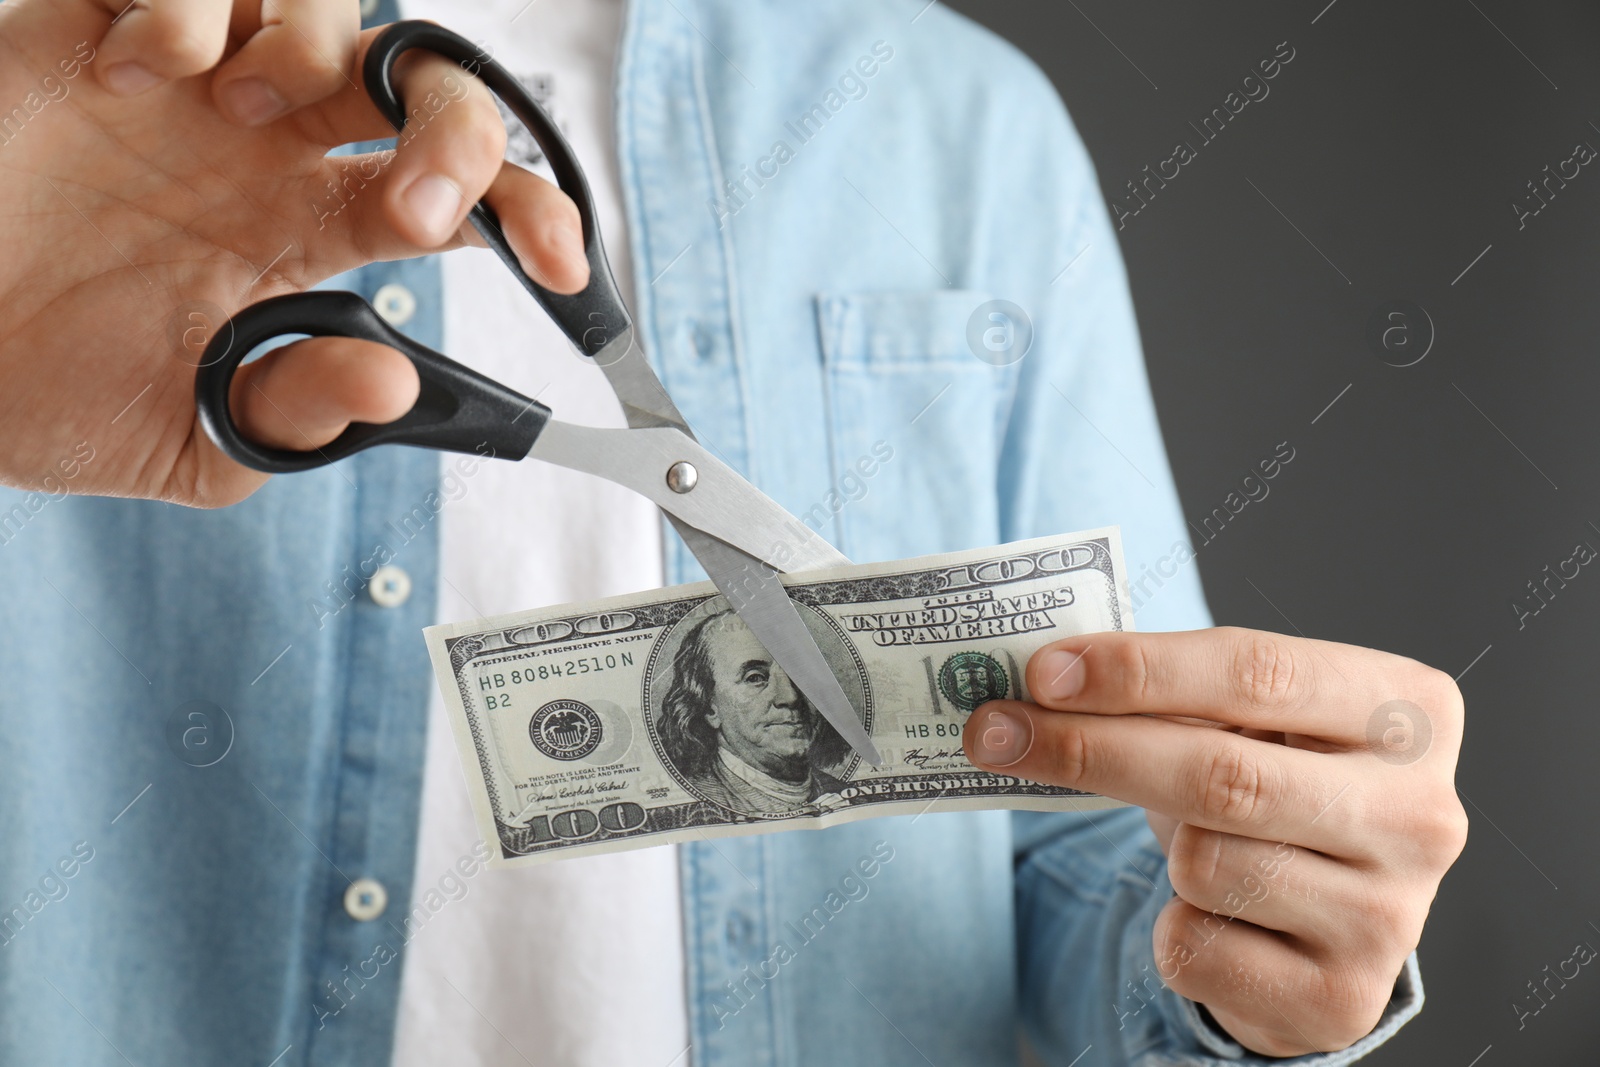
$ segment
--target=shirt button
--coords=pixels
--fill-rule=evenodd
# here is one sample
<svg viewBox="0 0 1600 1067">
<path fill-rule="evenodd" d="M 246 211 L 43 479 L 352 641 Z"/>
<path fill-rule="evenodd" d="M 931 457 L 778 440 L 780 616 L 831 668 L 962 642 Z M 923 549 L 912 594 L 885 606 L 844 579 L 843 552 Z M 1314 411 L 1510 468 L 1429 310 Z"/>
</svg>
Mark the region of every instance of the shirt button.
<svg viewBox="0 0 1600 1067">
<path fill-rule="evenodd" d="M 726 918 L 725 936 L 729 944 L 736 947 L 753 941 L 755 931 L 753 922 L 749 916 L 737 909 L 729 912 Z"/>
<path fill-rule="evenodd" d="M 381 607 L 390 608 L 397 607 L 405 603 L 411 591 L 412 585 L 408 573 L 398 566 L 388 565 L 380 568 L 374 573 L 368 585 L 368 591 L 373 601 Z"/>
<path fill-rule="evenodd" d="M 413 293 L 403 285 L 391 283 L 380 287 L 376 292 L 373 299 L 373 305 L 381 317 L 392 326 L 401 327 L 414 316 L 417 308 L 417 300 Z"/>
<path fill-rule="evenodd" d="M 384 911 L 387 903 L 387 894 L 383 884 L 371 878 L 361 878 L 352 882 L 345 891 L 343 902 L 347 914 L 359 923 L 377 919 Z"/>
<path fill-rule="evenodd" d="M 701 361 L 710 361 L 716 358 L 717 352 L 716 341 L 710 330 L 697 320 L 693 325 L 693 331 L 694 345 L 697 355 Z"/>
</svg>

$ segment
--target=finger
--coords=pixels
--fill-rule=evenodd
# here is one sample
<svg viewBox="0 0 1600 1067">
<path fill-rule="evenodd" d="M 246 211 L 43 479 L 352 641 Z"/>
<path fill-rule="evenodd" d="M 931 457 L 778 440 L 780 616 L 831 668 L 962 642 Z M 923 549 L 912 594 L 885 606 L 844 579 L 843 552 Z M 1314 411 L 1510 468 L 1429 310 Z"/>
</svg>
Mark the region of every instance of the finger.
<svg viewBox="0 0 1600 1067">
<path fill-rule="evenodd" d="M 1173 899 L 1156 918 L 1153 940 L 1157 974 L 1175 993 L 1205 1005 L 1230 1034 L 1253 1050 L 1273 1057 L 1342 1049 L 1372 1031 L 1388 1004 L 1402 961 L 1396 961 L 1392 972 L 1382 973 L 1363 960 L 1322 960 L 1303 953 L 1292 939 L 1244 922 L 1198 909 L 1181 899 Z"/>
<path fill-rule="evenodd" d="M 1169 853 L 1170 843 L 1180 823 L 1176 819 L 1158 812 L 1146 810 L 1146 815 L 1148 824 L 1165 856 Z"/>
<path fill-rule="evenodd" d="M 354 88 L 360 79 L 355 63 L 360 32 L 359 6 L 349 1 L 330 3 L 325 0 L 264 0 L 260 9 L 261 26 L 235 55 L 220 67 L 212 83 L 213 98 L 224 115 L 241 125 L 258 126 L 272 121 L 297 108 L 319 101 L 347 88 Z"/>
<path fill-rule="evenodd" d="M 433 54 L 414 52 L 401 57 L 395 72 L 407 110 L 406 126 L 398 136 L 397 149 L 385 168 L 380 196 L 390 228 L 414 248 L 436 249 L 453 240 L 471 206 L 483 196 L 500 172 L 507 132 L 487 88 L 447 59 Z M 351 140 L 348 127 L 337 135 L 339 144 Z M 394 132 L 387 128 L 376 137 Z"/>
<path fill-rule="evenodd" d="M 992 701 L 977 708 L 965 727 L 963 741 L 969 760 L 983 769 L 1111 797 L 1209 829 L 1265 840 L 1286 841 L 1338 856 L 1367 858 L 1385 809 L 1395 801 L 1378 799 L 1370 784 L 1375 762 L 1359 755 L 1333 756 L 1246 737 L 1229 730 L 1206 729 L 1149 716 L 1108 716 L 1052 711 L 1017 701 Z"/>
<path fill-rule="evenodd" d="M 524 271 L 539 284 L 558 293 L 571 294 L 579 291 L 588 283 L 589 267 L 584 253 L 581 220 L 576 204 L 559 187 L 516 165 L 506 161 L 486 197 L 499 219 L 503 235 L 508 239 Z M 461 232 L 468 244 L 485 244 L 469 223 Z"/>
<path fill-rule="evenodd" d="M 372 261 L 414 256 L 424 251 L 483 243 L 465 216 L 480 197 L 490 202 L 523 269 L 538 283 L 558 293 L 577 292 L 588 282 L 578 210 L 567 195 L 540 177 L 504 161 L 505 127 L 488 88 L 458 65 L 436 55 L 417 53 L 401 57 L 395 73 L 408 109 L 406 125 L 394 150 L 358 157 L 333 157 L 315 180 L 312 209 L 318 234 L 331 230 L 338 240 L 307 241 L 325 273 L 337 273 Z M 331 145 L 392 133 L 364 92 L 344 91 L 298 114 L 297 121 L 312 140 Z M 373 38 L 370 32 L 361 37 L 362 54 Z"/>
<path fill-rule="evenodd" d="M 1243 629 L 1225 627 L 1176 633 L 1104 633 L 1063 640 L 1044 647 L 1031 658 L 1026 672 L 1029 695 L 1043 706 L 1063 710 L 1116 714 L 1162 713 L 1197 717 L 1246 728 L 1312 735 L 1343 744 L 1364 743 L 1367 714 L 1395 695 L 1396 680 L 1424 682 L 1424 674 L 1438 674 L 1420 664 L 1376 650 Z M 1323 692 L 1338 693 L 1338 701 L 1318 699 Z"/>
<path fill-rule="evenodd" d="M 236 421 L 246 438 L 270 447 L 304 451 L 320 447 L 335 439 L 352 422 L 382 424 L 401 418 L 415 404 L 421 385 L 412 362 L 396 350 L 372 342 L 342 337 L 323 337 L 294 343 L 240 367 L 232 383 L 230 402 Z"/>
<path fill-rule="evenodd" d="M 1180 823 L 1168 847 L 1168 873 L 1176 895 L 1201 910 L 1291 935 L 1321 954 L 1367 953 L 1394 944 L 1414 945 L 1420 937 L 1422 915 L 1402 906 L 1399 886 L 1386 893 L 1383 875 L 1362 871 L 1304 847 L 1222 833 Z"/>
<path fill-rule="evenodd" d="M 486 87 L 440 56 L 414 53 L 404 59 L 414 61 L 399 74 L 403 98 L 409 105 L 406 128 L 400 135 L 397 155 L 391 167 L 383 197 L 390 226 L 397 233 L 420 247 L 439 247 L 458 233 L 468 211 L 487 191 L 501 170 L 507 137 L 505 127 Z"/>
<path fill-rule="evenodd" d="M 406 118 L 406 129 L 400 136 L 403 144 L 423 128 L 434 123 L 445 110 L 471 98 L 475 107 L 485 106 L 499 116 L 487 87 L 465 68 L 431 52 L 413 51 L 401 55 L 394 65 L 394 77 Z M 396 137 L 396 130 L 364 89 L 364 76 L 352 78 L 331 95 L 295 114 L 302 134 L 315 143 L 331 148 L 362 141 L 381 140 Z M 385 26 L 360 32 L 352 71 L 362 71 L 367 52 Z"/>
<path fill-rule="evenodd" d="M 555 185 L 513 164 L 505 163 L 484 198 L 496 212 L 502 230 L 525 272 L 543 287 L 559 293 L 576 293 L 588 283 L 589 269 L 583 248 L 580 217 L 573 201 Z M 334 231 L 346 239 L 339 243 L 312 242 L 327 258 L 320 268 L 331 275 L 372 261 L 411 257 L 425 250 L 394 225 L 394 202 L 380 187 L 404 180 L 388 175 L 398 155 L 379 153 L 364 156 L 329 159 L 331 177 L 324 180 L 324 193 L 313 205 L 320 231 Z M 442 247 L 486 244 L 468 221 Z"/>
<path fill-rule="evenodd" d="M 447 59 L 432 53 L 414 52 L 401 57 L 394 72 L 407 112 L 406 124 L 393 149 L 361 157 L 330 157 L 312 181 L 312 208 L 317 220 L 316 233 L 331 229 L 335 241 L 308 239 L 308 247 L 328 273 L 337 273 L 379 259 L 407 257 L 461 243 L 458 233 L 467 212 L 497 178 L 503 158 L 506 131 L 487 87 Z M 348 87 L 322 102 L 296 113 L 294 120 L 305 137 L 329 147 L 395 135 L 362 88 Z M 371 30 L 361 36 L 359 66 L 376 33 Z"/>
<path fill-rule="evenodd" d="M 231 4 L 208 0 L 101 0 L 102 5 L 117 16 L 98 48 L 94 66 L 101 85 L 119 96 L 135 96 L 169 80 L 197 74 L 217 64 L 226 46 Z"/>
<path fill-rule="evenodd" d="M 332 93 L 313 102 L 292 114 L 299 132 L 313 143 L 329 149 L 362 141 L 382 140 L 396 136 L 395 129 L 378 109 L 366 91 L 362 71 L 366 54 L 372 43 L 386 26 L 358 31 L 348 81 L 341 79 Z"/>
</svg>

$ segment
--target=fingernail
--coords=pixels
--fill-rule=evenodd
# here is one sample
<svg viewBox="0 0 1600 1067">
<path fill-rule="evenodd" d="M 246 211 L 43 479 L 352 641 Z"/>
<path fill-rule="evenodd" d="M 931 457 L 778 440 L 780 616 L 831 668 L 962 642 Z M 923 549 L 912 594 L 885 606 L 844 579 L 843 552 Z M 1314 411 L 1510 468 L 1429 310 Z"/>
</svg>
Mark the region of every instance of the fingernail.
<svg viewBox="0 0 1600 1067">
<path fill-rule="evenodd" d="M 448 180 L 438 175 L 425 175 L 414 182 L 406 192 L 404 198 L 405 204 L 430 237 L 441 242 L 449 237 L 454 227 L 456 216 L 462 202 L 460 194 Z"/>
<path fill-rule="evenodd" d="M 1059 701 L 1069 699 L 1082 691 L 1086 678 L 1086 669 L 1082 653 L 1063 650 L 1053 650 L 1041 653 L 1039 666 L 1040 690 L 1036 695 L 1039 699 Z"/>
<path fill-rule="evenodd" d="M 288 102 L 271 84 L 260 78 L 242 78 L 224 87 L 221 91 L 224 106 L 235 120 L 249 126 L 263 125 L 280 116 L 288 110 Z"/>
<path fill-rule="evenodd" d="M 132 62 L 125 62 L 108 67 L 104 79 L 104 85 L 114 93 L 123 96 L 133 96 L 152 88 L 164 80 L 140 64 Z"/>
<path fill-rule="evenodd" d="M 983 706 L 975 713 L 978 719 L 972 743 L 973 761 L 989 767 L 1003 768 L 1019 762 L 1031 748 L 1032 732 L 1031 722 L 1023 712 L 1002 711 L 998 706 Z"/>
</svg>

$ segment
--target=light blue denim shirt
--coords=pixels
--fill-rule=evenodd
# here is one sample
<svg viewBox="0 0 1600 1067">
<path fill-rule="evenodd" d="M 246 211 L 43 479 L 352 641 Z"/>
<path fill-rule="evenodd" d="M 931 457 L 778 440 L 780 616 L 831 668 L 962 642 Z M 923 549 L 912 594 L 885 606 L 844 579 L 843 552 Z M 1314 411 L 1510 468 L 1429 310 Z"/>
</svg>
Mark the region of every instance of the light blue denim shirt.
<svg viewBox="0 0 1600 1067">
<path fill-rule="evenodd" d="M 1051 87 L 1018 52 L 935 4 L 830 0 L 637 0 L 630 7 L 617 80 L 617 131 L 642 339 L 684 414 L 724 458 L 861 562 L 1120 523 L 1134 578 L 1167 557 L 1138 614 L 1147 631 L 1209 624 L 1194 566 L 1169 563 L 1186 534 L 1153 411 L 1122 266 L 1089 162 Z M 448 503 L 436 454 L 386 448 L 313 473 L 275 479 L 244 504 L 214 513 L 144 502 L 0 492 L 0 811 L 0 1062 L 8 1064 L 387 1064 L 406 940 L 398 919 L 411 897 L 429 670 L 419 630 L 434 619 L 438 514 Z M 1023 1036 L 1041 1061 L 1065 1065 L 1255 1062 L 1158 981 L 1151 922 L 1171 895 L 1161 854 L 1137 810 L 1092 815 L 939 814 L 682 847 L 692 1054 L 695 1065 L 1018 1064 Z M 406 331 L 434 347 L 442 336 L 437 264 L 422 260 L 372 267 L 340 280 L 366 297 L 400 284 L 418 299 Z M 409 600 L 381 607 L 352 575 L 382 539 L 412 579 Z M 1383 1040 L 1421 1007 L 1413 960 L 1380 1027 L 1352 1051 L 1292 1062 L 1344 1064 Z M 1002 335 L 969 332 L 975 311 L 994 298 L 1020 306 L 1032 324 L 1025 356 Z M 386 888 L 388 913 L 359 922 L 345 908 L 346 888 L 365 877 Z M 674 583 L 701 576 L 674 540 L 667 567 Z M 871 876 L 835 911 L 828 895 L 869 866 Z M 803 941 L 790 928 L 821 906 L 831 918 Z"/>
</svg>

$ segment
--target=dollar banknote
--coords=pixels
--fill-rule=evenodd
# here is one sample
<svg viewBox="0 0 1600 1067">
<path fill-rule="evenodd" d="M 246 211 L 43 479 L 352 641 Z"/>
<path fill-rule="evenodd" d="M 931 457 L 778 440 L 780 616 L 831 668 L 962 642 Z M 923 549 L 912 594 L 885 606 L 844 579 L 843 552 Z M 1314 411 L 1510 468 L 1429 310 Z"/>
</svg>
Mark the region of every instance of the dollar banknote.
<svg viewBox="0 0 1600 1067">
<path fill-rule="evenodd" d="M 496 848 L 493 867 L 719 836 L 820 827 L 875 816 L 986 808 L 1077 809 L 1112 806 L 1106 798 L 975 769 L 962 752 L 962 726 L 983 701 L 998 698 L 1028 699 L 1023 668 L 1036 648 L 1079 633 L 1132 629 L 1118 530 L 1107 528 L 978 550 L 784 576 L 784 584 L 886 762 L 878 769 L 863 761 L 811 707 L 709 582 L 428 628 L 425 636 L 466 775 L 480 831 Z"/>
</svg>

